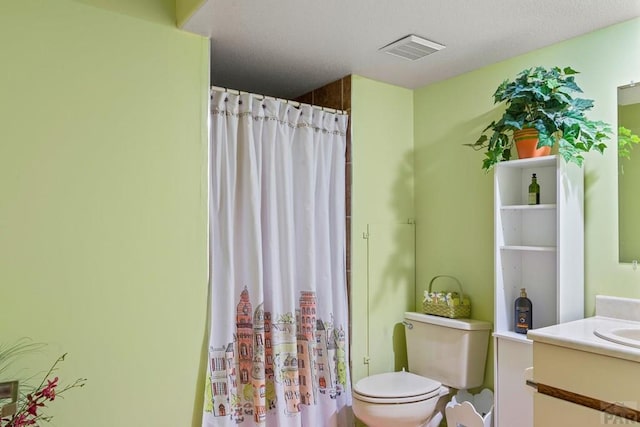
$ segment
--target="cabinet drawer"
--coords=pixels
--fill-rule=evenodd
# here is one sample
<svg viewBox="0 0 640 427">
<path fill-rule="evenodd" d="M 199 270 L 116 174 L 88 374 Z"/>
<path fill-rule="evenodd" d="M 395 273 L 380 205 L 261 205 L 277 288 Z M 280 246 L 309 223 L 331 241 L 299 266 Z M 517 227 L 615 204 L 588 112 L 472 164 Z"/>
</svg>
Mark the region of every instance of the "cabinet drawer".
<svg viewBox="0 0 640 427">
<path fill-rule="evenodd" d="M 539 342 L 534 342 L 533 349 L 535 372 L 534 378 L 536 382 L 560 389 L 565 390 L 607 402 L 621 402 L 636 409 L 640 404 L 640 363 L 630 361 L 588 352 L 575 350 Z"/>
<path fill-rule="evenodd" d="M 538 393 L 534 393 L 534 427 L 564 427 L 569 426 L 592 427 L 599 427 L 611 425 L 640 426 L 640 423 L 625 419 L 576 404 Z"/>
</svg>

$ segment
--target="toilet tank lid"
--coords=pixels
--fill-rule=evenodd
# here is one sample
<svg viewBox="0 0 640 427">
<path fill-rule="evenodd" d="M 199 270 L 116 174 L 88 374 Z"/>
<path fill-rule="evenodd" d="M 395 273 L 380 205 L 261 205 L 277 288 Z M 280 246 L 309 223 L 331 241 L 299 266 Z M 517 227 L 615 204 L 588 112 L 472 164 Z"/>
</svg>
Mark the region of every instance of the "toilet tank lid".
<svg viewBox="0 0 640 427">
<path fill-rule="evenodd" d="M 463 330 L 491 330 L 492 324 L 489 322 L 471 319 L 454 319 L 415 312 L 405 312 L 405 319 L 414 321 Z"/>
</svg>

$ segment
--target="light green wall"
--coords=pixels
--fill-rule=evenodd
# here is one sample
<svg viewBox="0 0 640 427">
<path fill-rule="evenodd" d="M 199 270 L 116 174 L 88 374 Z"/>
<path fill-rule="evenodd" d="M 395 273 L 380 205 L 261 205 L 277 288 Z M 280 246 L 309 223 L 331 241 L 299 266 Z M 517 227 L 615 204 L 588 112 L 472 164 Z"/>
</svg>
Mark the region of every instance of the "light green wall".
<svg viewBox="0 0 640 427">
<path fill-rule="evenodd" d="M 176 2 L 181 0 L 73 0 L 81 3 L 107 10 L 166 25 L 175 25 L 176 21 Z M 54 0 L 55 3 L 61 0 Z M 86 13 L 91 13 L 88 9 Z"/>
<path fill-rule="evenodd" d="M 456 79 L 415 91 L 414 121 L 415 125 L 415 193 L 417 232 L 416 256 L 418 260 L 416 274 L 419 294 L 424 291 L 432 277 L 439 274 L 450 274 L 459 279 L 472 300 L 472 318 L 493 322 L 493 186 L 492 175 L 486 175 L 481 169 L 481 155 L 461 145 L 482 129 L 487 118 L 487 104 L 482 87 L 501 81 L 502 76 L 490 70 L 483 70 Z M 487 362 L 486 383 L 490 386 L 493 375 L 492 352 Z"/>
<path fill-rule="evenodd" d="M 473 300 L 473 316 L 479 319 L 493 320 L 493 173 L 486 174 L 481 168 L 482 154 L 462 145 L 475 142 L 481 131 L 499 112 L 492 103 L 492 94 L 500 82 L 507 78 L 512 78 L 522 69 L 533 66 L 571 66 L 582 73 L 576 77 L 586 96 L 595 100 L 595 108 L 589 116 L 612 123 L 616 121 L 616 86 L 640 79 L 640 20 L 636 19 L 471 72 L 415 91 L 415 194 L 417 231 L 417 283 L 423 286 L 434 274 L 447 273 L 458 275 Z M 603 294 L 640 298 L 640 272 L 634 272 L 629 264 L 618 264 L 617 233 L 617 159 L 615 143 L 611 141 L 612 147 L 602 156 L 596 153 L 587 155 L 585 165 L 585 264 L 586 315 L 593 315 L 595 294 Z M 492 375 L 488 364 L 487 383 L 491 383 Z"/>
<path fill-rule="evenodd" d="M 619 172 L 619 193 L 620 259 L 629 262 L 634 259 L 640 261 L 640 220 L 640 197 L 638 197 L 638 186 L 640 182 L 640 148 L 636 145 L 632 151 L 629 159 L 620 159 Z M 628 128 L 636 135 L 640 135 L 640 103 L 618 107 L 618 114 L 619 125 Z"/>
<path fill-rule="evenodd" d="M 175 0 L 176 16 L 177 25 L 181 28 L 184 24 L 198 9 L 206 0 Z"/>
<path fill-rule="evenodd" d="M 351 299 L 353 380 L 357 380 L 367 375 L 398 369 L 405 365 L 404 329 L 398 326 L 405 310 L 414 310 L 414 226 L 411 221 L 414 217 L 413 194 L 413 91 L 356 76 L 352 76 L 352 264 Z M 363 239 L 363 233 L 369 233 L 369 239 Z M 368 365 L 363 360 L 368 356 L 371 360 Z"/>
<path fill-rule="evenodd" d="M 55 425 L 71 427 L 153 426 L 168 427 L 199 425 L 202 402 L 207 294 L 207 138 L 208 40 L 176 30 L 174 17 L 164 26 L 154 18 L 158 12 L 148 1 L 150 19 L 144 20 L 66 0 L 7 0 L 0 3 L 0 37 L 3 57 L 0 101 L 0 195 L 0 344 L 6 344 L 23 335 L 49 344 L 40 365 L 29 365 L 29 372 L 38 371 L 64 351 L 70 354 L 58 373 L 63 381 L 87 376 L 88 385 L 51 404 Z M 139 3 L 139 12 L 148 10 Z"/>
</svg>

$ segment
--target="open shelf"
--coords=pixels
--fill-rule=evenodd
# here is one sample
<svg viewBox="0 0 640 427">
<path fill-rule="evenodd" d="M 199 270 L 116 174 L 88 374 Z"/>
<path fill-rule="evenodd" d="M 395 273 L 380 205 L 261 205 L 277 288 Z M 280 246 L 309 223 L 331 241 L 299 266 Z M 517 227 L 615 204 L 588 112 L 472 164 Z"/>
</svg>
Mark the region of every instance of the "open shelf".
<svg viewBox="0 0 640 427">
<path fill-rule="evenodd" d="M 527 251 L 548 252 L 556 252 L 557 248 L 554 246 L 540 246 L 518 245 L 507 245 L 499 247 L 501 250 L 520 251 Z"/>
<path fill-rule="evenodd" d="M 538 210 L 551 210 L 556 209 L 556 203 L 545 204 L 531 205 L 525 204 L 511 205 L 501 206 L 500 209 L 504 211 L 509 210 L 529 210 L 533 211 Z"/>
<path fill-rule="evenodd" d="M 532 304 L 532 330 L 581 318 L 584 310 L 584 294 L 583 169 L 565 162 L 557 156 L 543 157 L 502 162 L 496 165 L 494 175 L 494 258 L 495 262 L 494 317 L 494 383 L 496 387 L 494 420 L 496 427 L 532 427 L 531 417 L 523 418 L 522 414 L 532 414 L 533 400 L 530 391 L 522 380 L 524 370 L 533 365 L 533 341 L 515 331 L 515 301 L 524 287 Z M 540 189 L 540 205 L 528 205 L 528 188 L 533 174 L 536 174 Z"/>
<path fill-rule="evenodd" d="M 534 157 L 535 158 L 518 159 L 505 162 L 501 162 L 500 165 L 503 168 L 515 168 L 519 169 L 535 167 L 556 167 L 558 160 L 558 155 L 548 155 L 550 156 Z"/>
<path fill-rule="evenodd" d="M 584 170 L 555 156 L 521 159 L 498 163 L 494 175 L 495 262 L 495 320 L 494 325 L 496 333 L 513 331 L 513 304 L 521 289 L 525 287 L 533 305 L 533 328 L 539 328 L 583 317 L 584 301 L 584 266 L 583 255 L 584 235 L 583 226 Z M 536 174 L 541 191 L 541 205 L 527 205 L 528 187 L 532 174 Z"/>
</svg>

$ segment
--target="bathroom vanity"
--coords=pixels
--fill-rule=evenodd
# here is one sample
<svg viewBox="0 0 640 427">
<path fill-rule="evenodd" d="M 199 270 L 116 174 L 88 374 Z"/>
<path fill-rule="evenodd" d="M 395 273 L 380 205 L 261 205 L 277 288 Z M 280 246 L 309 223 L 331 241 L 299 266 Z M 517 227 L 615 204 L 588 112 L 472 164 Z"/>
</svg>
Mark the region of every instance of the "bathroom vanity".
<svg viewBox="0 0 640 427">
<path fill-rule="evenodd" d="M 570 426 L 593 427 L 607 425 L 640 425 L 640 300 L 596 296 L 596 316 L 530 331 L 528 336 L 533 342 L 533 379 L 529 384 L 537 389 L 534 395 L 534 427 Z"/>
</svg>

